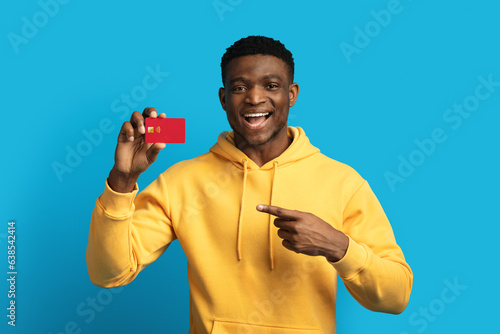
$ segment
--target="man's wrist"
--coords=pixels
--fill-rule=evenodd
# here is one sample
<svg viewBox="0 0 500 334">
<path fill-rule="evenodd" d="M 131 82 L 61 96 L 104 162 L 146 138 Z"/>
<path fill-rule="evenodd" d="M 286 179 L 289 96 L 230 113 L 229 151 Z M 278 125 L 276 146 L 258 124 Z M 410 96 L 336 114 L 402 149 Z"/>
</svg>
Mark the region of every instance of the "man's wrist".
<svg viewBox="0 0 500 334">
<path fill-rule="evenodd" d="M 340 233 L 339 234 L 336 241 L 332 251 L 325 255 L 328 261 L 334 263 L 339 261 L 344 257 L 347 252 L 347 251 L 349 244 L 349 238 L 343 233 L 339 231 L 336 231 Z"/>
<path fill-rule="evenodd" d="M 108 178 L 108 182 L 109 186 L 113 191 L 121 193 L 128 193 L 133 191 L 136 183 L 138 179 L 139 175 L 134 175 L 121 173 L 114 168 L 110 172 Z"/>
</svg>

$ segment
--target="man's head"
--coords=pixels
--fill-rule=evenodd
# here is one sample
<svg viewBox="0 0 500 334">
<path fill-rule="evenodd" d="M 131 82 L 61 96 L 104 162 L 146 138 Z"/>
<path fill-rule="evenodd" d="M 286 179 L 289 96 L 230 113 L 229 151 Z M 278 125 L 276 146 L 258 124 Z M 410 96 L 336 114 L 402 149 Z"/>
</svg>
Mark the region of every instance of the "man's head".
<svg viewBox="0 0 500 334">
<path fill-rule="evenodd" d="M 223 85 L 219 90 L 219 97 L 222 107 L 226 112 L 229 123 L 235 134 L 235 141 L 238 146 L 251 147 L 262 149 L 266 146 L 277 147 L 288 145 L 287 128 L 286 129 L 289 108 L 295 104 L 299 89 L 297 84 L 293 82 L 294 64 L 292 55 L 281 42 L 263 36 L 249 36 L 238 41 L 228 48 L 221 61 Z"/>
<path fill-rule="evenodd" d="M 227 66 L 233 59 L 244 56 L 260 54 L 263 55 L 270 55 L 280 59 L 287 65 L 289 83 L 292 83 L 294 78 L 294 60 L 292 54 L 280 41 L 270 38 L 262 36 L 248 36 L 237 41 L 227 49 L 221 60 L 221 70 L 223 87 L 225 87 L 226 83 Z"/>
</svg>

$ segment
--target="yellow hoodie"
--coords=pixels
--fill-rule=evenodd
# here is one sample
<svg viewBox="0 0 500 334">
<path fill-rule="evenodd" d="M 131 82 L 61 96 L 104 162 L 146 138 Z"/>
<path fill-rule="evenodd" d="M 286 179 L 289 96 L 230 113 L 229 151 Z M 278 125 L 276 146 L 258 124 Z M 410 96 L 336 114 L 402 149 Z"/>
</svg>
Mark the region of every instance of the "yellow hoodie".
<svg viewBox="0 0 500 334">
<path fill-rule="evenodd" d="M 262 334 L 335 333 L 335 317 L 337 274 L 341 277 L 350 293 L 357 301 L 370 310 L 392 313 L 402 313 L 408 302 L 412 285 L 412 272 L 395 240 L 391 227 L 378 201 L 365 180 L 350 167 L 325 156 L 311 144 L 301 128 L 288 127 L 288 134 L 294 140 L 284 153 L 260 168 L 235 146 L 233 132 L 223 132 L 209 152 L 191 160 L 179 162 L 165 171 L 139 194 L 137 185 L 131 193 L 115 193 L 106 182 L 104 191 L 97 201 L 92 215 L 87 250 L 87 263 L 90 279 L 96 285 L 108 288 L 129 284 L 141 270 L 161 256 L 171 242 L 177 238 L 187 257 L 190 292 L 190 333 L 247 333 Z M 257 204 L 267 204 L 313 213 L 349 236 L 349 246 L 345 257 L 336 263 L 328 262 L 325 257 L 298 254 L 283 247 L 273 222 L 274 217 L 256 210 Z"/>
</svg>

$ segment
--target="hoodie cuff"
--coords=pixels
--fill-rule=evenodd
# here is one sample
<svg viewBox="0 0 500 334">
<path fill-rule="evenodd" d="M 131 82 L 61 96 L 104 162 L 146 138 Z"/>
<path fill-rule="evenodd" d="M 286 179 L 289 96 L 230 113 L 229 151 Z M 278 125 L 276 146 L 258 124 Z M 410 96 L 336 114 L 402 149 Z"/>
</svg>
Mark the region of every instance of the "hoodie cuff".
<svg viewBox="0 0 500 334">
<path fill-rule="evenodd" d="M 122 218 L 127 217 L 133 212 L 134 208 L 134 200 L 137 194 L 138 190 L 138 184 L 136 183 L 133 190 L 128 193 L 120 193 L 115 191 L 111 189 L 108 183 L 107 178 L 105 182 L 105 187 L 104 191 L 98 199 L 98 201 L 101 207 L 106 214 L 107 215 L 114 218 Z"/>
<path fill-rule="evenodd" d="M 349 280 L 353 278 L 364 269 L 366 268 L 369 258 L 369 254 L 365 246 L 357 243 L 348 236 L 349 240 L 348 248 L 344 257 L 337 262 L 333 262 L 327 261 L 332 264 L 338 273 L 341 278 Z"/>
</svg>

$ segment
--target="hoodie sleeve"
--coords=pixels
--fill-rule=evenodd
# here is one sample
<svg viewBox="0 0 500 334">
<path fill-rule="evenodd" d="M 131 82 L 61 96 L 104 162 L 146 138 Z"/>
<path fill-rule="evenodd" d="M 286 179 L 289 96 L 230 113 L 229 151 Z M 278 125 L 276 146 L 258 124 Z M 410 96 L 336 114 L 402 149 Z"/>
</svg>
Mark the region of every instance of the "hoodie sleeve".
<svg viewBox="0 0 500 334">
<path fill-rule="evenodd" d="M 390 224 L 379 202 L 366 181 L 363 181 L 347 203 L 343 215 L 343 231 L 349 238 L 349 245 L 345 256 L 337 262 L 332 263 L 350 293 L 361 305 L 373 311 L 397 314 L 402 312 L 408 304 L 412 287 L 413 275 L 409 266 L 405 261 L 403 253 L 397 244 Z"/>
<path fill-rule="evenodd" d="M 92 214 L 86 256 L 88 273 L 92 283 L 100 287 L 109 288 L 125 285 L 129 283 L 148 265 L 160 257 L 170 244 L 176 237 L 169 215 L 168 200 L 162 174 L 138 195 L 138 187 L 137 182 L 133 191 L 129 193 L 119 193 L 112 190 L 106 179 L 104 192 L 98 198 Z"/>
</svg>

